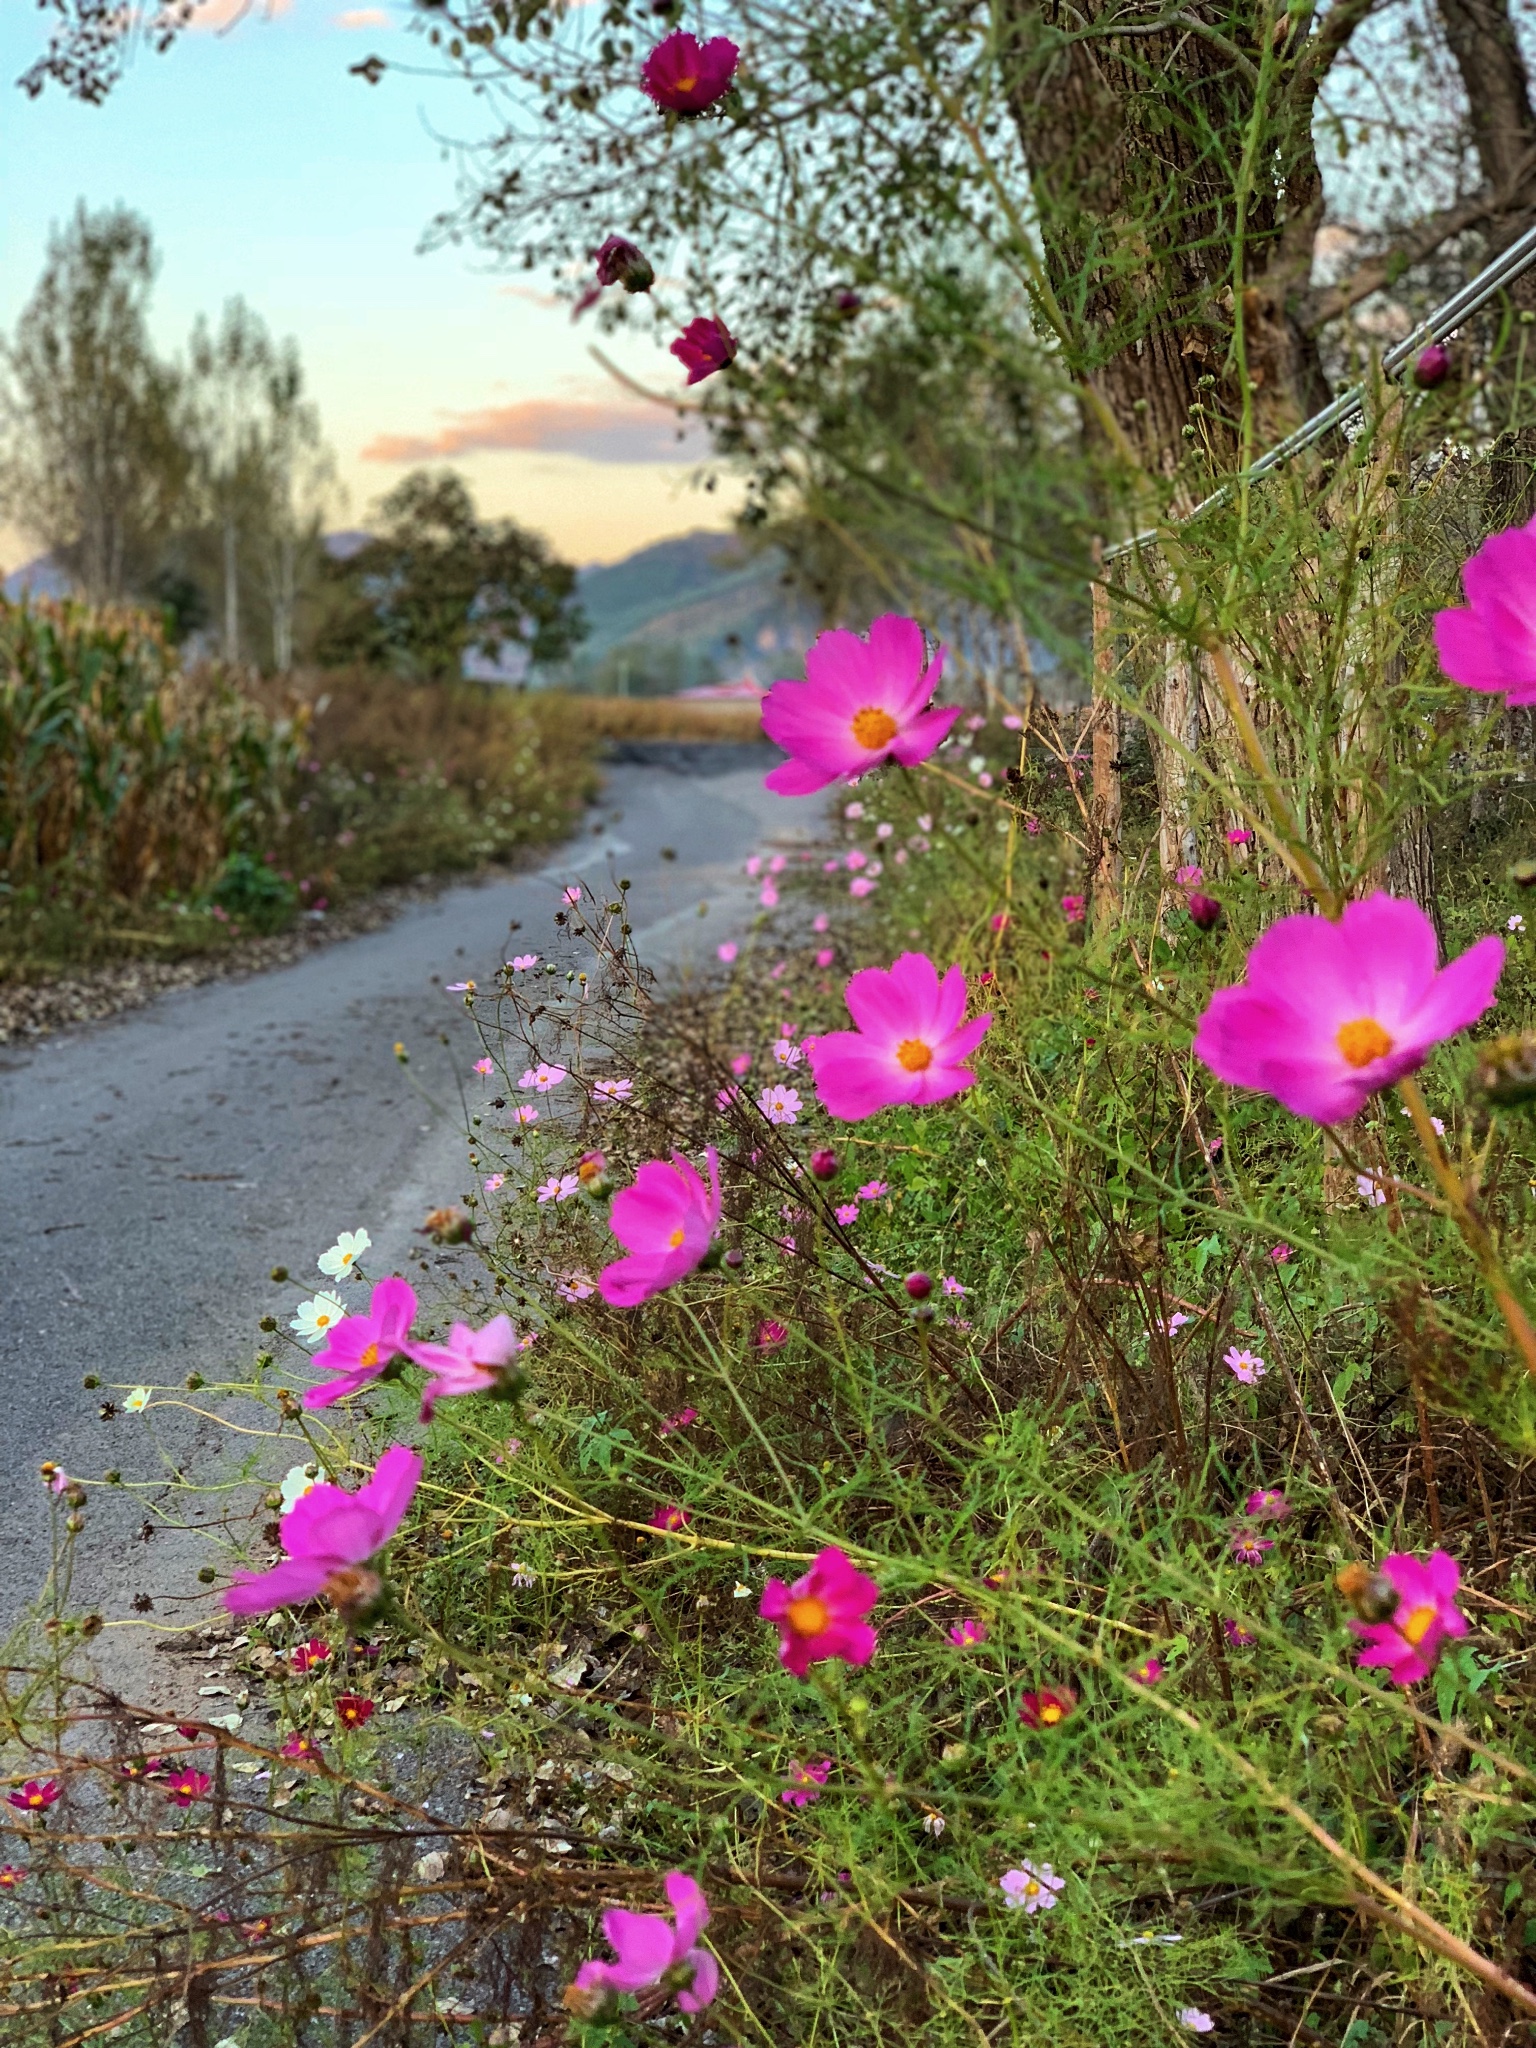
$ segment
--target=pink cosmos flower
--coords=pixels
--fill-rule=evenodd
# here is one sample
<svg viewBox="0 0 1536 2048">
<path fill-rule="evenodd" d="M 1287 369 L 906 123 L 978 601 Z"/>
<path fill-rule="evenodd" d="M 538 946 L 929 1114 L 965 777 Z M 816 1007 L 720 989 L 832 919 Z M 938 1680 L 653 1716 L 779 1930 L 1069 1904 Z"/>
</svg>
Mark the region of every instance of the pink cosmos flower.
<svg viewBox="0 0 1536 2048">
<path fill-rule="evenodd" d="M 592 2015 L 613 1996 L 642 1993 L 667 1981 L 683 1983 L 675 1995 L 679 2010 L 690 2015 L 706 2008 L 718 1994 L 719 1966 L 711 1952 L 697 1944 L 710 1915 L 704 1895 L 694 1878 L 673 1870 L 664 1879 L 666 1893 L 675 1915 L 675 1925 L 660 1915 L 645 1915 L 614 1907 L 603 1914 L 603 1935 L 618 1958 L 613 1963 L 588 1959 L 578 1970 L 566 2002 L 580 2015 Z"/>
<path fill-rule="evenodd" d="M 889 1184 L 881 1180 L 873 1180 L 860 1186 L 856 1192 L 860 1200 L 866 1201 L 879 1199 L 890 1192 Z"/>
<path fill-rule="evenodd" d="M 964 1297 L 968 1294 L 968 1290 L 954 1275 L 944 1275 L 941 1284 L 942 1291 L 945 1296 L 956 1298 Z"/>
<path fill-rule="evenodd" d="M 505 1183 L 505 1174 L 495 1173 L 485 1178 L 483 1184 L 484 1190 L 487 1194 L 498 1192 Z"/>
<path fill-rule="evenodd" d="M 743 1053 L 733 1057 L 730 1063 L 732 1073 L 739 1077 L 746 1075 L 750 1070 L 753 1062 L 751 1053 Z"/>
<path fill-rule="evenodd" d="M 1221 1080 L 1270 1093 L 1292 1112 L 1326 1125 L 1351 1120 L 1372 1093 L 1419 1069 L 1433 1046 L 1469 1025 L 1491 1005 L 1504 958 L 1503 941 L 1487 935 L 1443 970 L 1436 970 L 1437 945 L 1432 921 L 1416 904 L 1380 893 L 1346 906 L 1339 924 L 1309 914 L 1284 917 L 1266 931 L 1248 954 L 1246 983 L 1216 991 L 1198 1025 L 1193 1049 Z"/>
<path fill-rule="evenodd" d="M 780 1629 L 780 1663 L 795 1676 L 803 1678 L 811 1663 L 836 1658 L 855 1666 L 866 1665 L 876 1650 L 876 1630 L 862 1618 L 879 1602 L 879 1588 L 871 1578 L 857 1571 L 843 1551 L 829 1546 L 820 1552 L 809 1571 L 791 1586 L 775 1578 L 767 1581 L 759 1607 L 759 1617 L 775 1622 Z"/>
<path fill-rule="evenodd" d="M 186 1768 L 165 1779 L 162 1784 L 162 1788 L 173 1803 L 182 1808 L 188 1808 L 195 1800 L 206 1796 L 212 1785 L 212 1778 L 207 1774 L 196 1769 Z"/>
<path fill-rule="evenodd" d="M 1176 2017 L 1181 2025 L 1198 2034 L 1206 2034 L 1215 2030 L 1215 2022 L 1211 2015 L 1196 2007 L 1190 2006 L 1177 2009 Z"/>
<path fill-rule="evenodd" d="M 848 894 L 857 899 L 862 899 L 873 893 L 877 885 L 876 881 L 867 876 L 857 876 L 848 883 Z"/>
<path fill-rule="evenodd" d="M 972 1085 L 976 1076 L 962 1063 L 991 1026 L 989 1013 L 965 1022 L 966 979 L 958 964 L 951 967 L 941 981 L 935 964 L 923 953 L 906 952 L 887 970 L 868 968 L 853 974 L 846 989 L 846 1001 L 858 1030 L 821 1035 L 810 1045 L 809 1055 L 820 1099 L 831 1115 L 847 1121 L 859 1121 L 895 1103 L 924 1105 L 945 1099 Z"/>
<path fill-rule="evenodd" d="M 1267 1552 L 1274 1548 L 1274 1540 L 1266 1537 L 1260 1537 L 1248 1530 L 1238 1529 L 1231 1536 L 1231 1553 L 1235 1560 L 1250 1566 L 1257 1566 L 1263 1563 Z"/>
<path fill-rule="evenodd" d="M 1404 1687 L 1428 1675 L 1437 1661 L 1444 1639 L 1466 1635 L 1468 1623 L 1454 1603 L 1460 1580 L 1460 1567 L 1448 1553 L 1436 1548 L 1424 1562 L 1409 1554 L 1391 1553 L 1381 1562 L 1380 1571 L 1398 1593 L 1398 1605 L 1387 1621 L 1369 1623 L 1352 1619 L 1350 1626 L 1367 1648 L 1358 1656 L 1359 1667 L 1384 1666 L 1391 1682 Z"/>
<path fill-rule="evenodd" d="M 663 1533 L 677 1533 L 686 1529 L 691 1520 L 690 1512 L 675 1504 L 669 1504 L 658 1508 L 649 1519 L 649 1526 Z"/>
<path fill-rule="evenodd" d="M 757 1105 L 767 1120 L 773 1125 L 794 1125 L 803 1104 L 798 1091 L 783 1084 L 775 1083 L 764 1087 L 757 1099 Z"/>
<path fill-rule="evenodd" d="M 520 1088 L 546 1094 L 561 1084 L 567 1078 L 567 1070 L 557 1064 L 542 1063 L 525 1070 L 518 1082 Z"/>
<path fill-rule="evenodd" d="M 610 1229 L 631 1256 L 610 1263 L 599 1276 L 598 1285 L 604 1299 L 613 1306 L 634 1307 L 675 1284 L 698 1266 L 707 1253 L 721 1214 L 717 1153 L 712 1146 L 706 1151 L 709 1187 L 689 1160 L 674 1151 L 671 1162 L 649 1161 L 639 1169 L 634 1183 L 614 1196 L 609 1215 Z"/>
<path fill-rule="evenodd" d="M 780 1348 L 788 1341 L 789 1329 L 776 1319 L 764 1318 L 758 1325 L 752 1340 L 755 1349 L 764 1353 Z"/>
<path fill-rule="evenodd" d="M 817 1762 L 805 1763 L 792 1759 L 789 1766 L 789 1782 L 780 1793 L 780 1800 L 787 1805 L 801 1809 L 818 1801 L 831 1773 L 832 1759 L 824 1757 Z"/>
<path fill-rule="evenodd" d="M 685 1407 L 674 1415 L 664 1420 L 658 1427 L 658 1435 L 665 1437 L 698 1421 L 699 1411 L 693 1407 Z"/>
<path fill-rule="evenodd" d="M 26 1880 L 29 1872 L 24 1868 L 8 1864 L 0 1865 L 0 1889 L 13 1890 Z"/>
<path fill-rule="evenodd" d="M 1245 1628 L 1235 1618 L 1225 1618 L 1222 1623 L 1223 1634 L 1229 1647 L 1236 1649 L 1250 1648 L 1257 1640 L 1256 1635 Z"/>
<path fill-rule="evenodd" d="M 731 964 L 736 960 L 738 953 L 737 945 L 733 942 L 727 941 L 717 946 L 717 956 L 722 963 Z"/>
<path fill-rule="evenodd" d="M 815 964 L 818 969 L 825 969 L 832 965 L 836 957 L 834 948 L 822 948 L 815 956 Z"/>
<path fill-rule="evenodd" d="M 595 1283 L 585 1274 L 569 1273 L 560 1277 L 556 1286 L 557 1296 L 566 1302 L 574 1303 L 590 1298 L 596 1291 Z"/>
<path fill-rule="evenodd" d="M 1225 836 L 1228 843 L 1235 846 L 1250 844 L 1254 838 L 1252 830 L 1244 828 L 1228 829 Z"/>
<path fill-rule="evenodd" d="M 854 848 L 845 856 L 844 865 L 848 870 L 856 872 L 868 864 L 869 855 L 859 848 Z"/>
<path fill-rule="evenodd" d="M 872 621 L 867 641 L 842 629 L 822 633 L 806 653 L 806 681 L 777 680 L 762 702 L 764 732 L 793 757 L 767 775 L 766 787 L 786 795 L 810 794 L 839 779 L 852 780 L 892 759 L 908 767 L 928 758 L 947 735 L 960 709 L 929 710 L 942 670 L 942 650 L 927 664 L 922 630 L 914 619 L 888 613 Z"/>
<path fill-rule="evenodd" d="M 296 1674 L 303 1675 L 328 1663 L 332 1653 L 330 1647 L 323 1639 L 311 1638 L 306 1643 L 297 1646 L 291 1651 L 289 1661 L 290 1667 Z"/>
<path fill-rule="evenodd" d="M 1139 1686 L 1148 1687 L 1155 1685 L 1164 1677 L 1166 1668 L 1162 1660 L 1155 1655 L 1147 1655 L 1125 1673 L 1130 1682 Z"/>
<path fill-rule="evenodd" d="M 1197 865 L 1188 865 L 1178 868 L 1175 879 L 1179 885 L 1193 888 L 1199 886 L 1204 881 L 1203 869 Z"/>
<path fill-rule="evenodd" d="M 1288 1263 L 1295 1255 L 1294 1248 L 1287 1243 L 1281 1242 L 1272 1247 L 1267 1255 L 1271 1262 L 1277 1266 Z"/>
<path fill-rule="evenodd" d="M 28 1780 L 17 1790 L 7 1794 L 8 1803 L 19 1810 L 33 1812 L 45 1810 L 59 1799 L 62 1789 L 57 1781 L 50 1779 L 44 1781 Z"/>
<path fill-rule="evenodd" d="M 1246 1385 L 1254 1385 L 1268 1370 L 1263 1359 L 1250 1351 L 1233 1346 L 1223 1357 L 1223 1361 L 1239 1381 Z"/>
<path fill-rule="evenodd" d="M 1288 1518 L 1293 1510 L 1282 1488 L 1266 1487 L 1251 1491 L 1244 1504 L 1244 1513 L 1253 1519 L 1278 1522 Z"/>
<path fill-rule="evenodd" d="M 537 1105 L 527 1104 L 519 1104 L 512 1111 L 513 1122 L 519 1125 L 527 1126 L 536 1123 L 539 1119 L 540 1113 Z"/>
<path fill-rule="evenodd" d="M 845 818 L 851 821 L 856 821 L 863 818 L 865 814 L 865 807 L 862 801 L 854 800 L 845 805 L 843 814 Z"/>
<path fill-rule="evenodd" d="M 1021 1697 L 1017 1714 L 1022 1724 L 1031 1729 L 1047 1729 L 1057 1727 L 1075 1711 L 1077 1702 L 1075 1692 L 1068 1687 L 1054 1689 L 1044 1688 L 1038 1691 L 1027 1691 Z"/>
<path fill-rule="evenodd" d="M 481 1075 L 489 1075 L 494 1072 L 494 1062 L 488 1057 L 484 1057 L 474 1062 L 473 1071 Z"/>
<path fill-rule="evenodd" d="M 387 1543 L 403 1519 L 421 1477 L 423 1462 L 419 1452 L 395 1444 L 382 1455 L 370 1479 L 354 1493 L 329 1483 L 316 1484 L 300 1497 L 280 1524 L 285 1560 L 264 1574 L 241 1573 L 223 1596 L 226 1609 L 235 1614 L 253 1614 L 308 1602 L 322 1593 L 343 1610 L 377 1596 L 377 1575 L 362 1569 Z"/>
<path fill-rule="evenodd" d="M 668 35 L 652 49 L 641 68 L 641 89 L 663 110 L 688 115 L 702 113 L 722 98 L 730 87 L 739 59 L 739 47 L 726 36 L 714 37 L 702 43 L 691 33 L 679 30 Z"/>
<path fill-rule="evenodd" d="M 786 1036 L 776 1040 L 771 1049 L 773 1058 L 777 1064 L 791 1068 L 800 1064 L 804 1057 L 803 1048 Z"/>
<path fill-rule="evenodd" d="M 593 1093 L 595 1099 L 606 1104 L 623 1104 L 631 1099 L 633 1084 L 629 1077 L 599 1079 L 594 1085 Z"/>
<path fill-rule="evenodd" d="M 463 1322 L 454 1322 L 445 1343 L 418 1342 L 407 1345 L 408 1356 L 432 1376 L 423 1392 L 420 1419 L 429 1423 L 438 1399 L 468 1394 L 493 1392 L 507 1383 L 506 1366 L 526 1347 L 506 1314 L 500 1314 L 478 1331 Z"/>
<path fill-rule="evenodd" d="M 958 1648 L 966 1648 L 982 1644 L 987 1640 L 989 1631 L 985 1623 L 979 1619 L 968 1618 L 948 1628 L 947 1635 L 949 1641 Z"/>
<path fill-rule="evenodd" d="M 1464 565 L 1461 573 L 1468 607 L 1438 611 L 1434 621 L 1435 640 L 1442 668 L 1453 680 L 1478 693 L 1506 693 L 1510 707 L 1536 703 L 1536 522 L 1491 535 Z"/>
<path fill-rule="evenodd" d="M 689 372 L 685 383 L 690 387 L 727 367 L 736 359 L 738 343 L 717 315 L 695 317 L 670 345 L 670 351 Z"/>
<path fill-rule="evenodd" d="M 1082 895 L 1069 893 L 1062 896 L 1060 905 L 1063 917 L 1068 924 L 1084 923 L 1086 912 L 1086 898 Z"/>
<path fill-rule="evenodd" d="M 514 971 L 527 971 L 537 964 L 539 957 L 536 953 L 527 953 L 516 956 L 508 963 Z"/>
<path fill-rule="evenodd" d="M 1036 1866 L 1025 1860 L 1017 1869 L 1009 1870 L 999 1881 L 1008 1906 L 1032 1914 L 1039 1910 L 1050 1910 L 1057 1902 L 1057 1896 L 1064 1886 L 1064 1878 L 1056 1876 L 1048 1863 Z"/>
<path fill-rule="evenodd" d="M 860 1213 L 858 1202 L 839 1205 L 835 1211 L 835 1219 L 840 1226 L 847 1227 L 856 1222 Z"/>
<path fill-rule="evenodd" d="M 327 1406 L 360 1390 L 383 1373 L 395 1356 L 405 1351 L 417 1304 L 415 1292 L 405 1280 L 390 1276 L 374 1284 L 367 1314 L 343 1317 L 328 1333 L 325 1345 L 315 1356 L 315 1366 L 341 1367 L 341 1376 L 306 1390 L 302 1403 L 308 1410 Z"/>
<path fill-rule="evenodd" d="M 818 913 L 812 922 L 812 931 L 818 934 L 824 934 L 829 930 L 830 922 L 829 916 L 825 913 Z"/>
<path fill-rule="evenodd" d="M 541 1205 L 563 1202 L 570 1199 L 579 1191 L 581 1184 L 576 1173 L 566 1173 L 562 1175 L 552 1175 L 535 1189 L 535 1201 Z"/>
<path fill-rule="evenodd" d="M 319 1745 L 309 1735 L 296 1732 L 288 1737 L 280 1747 L 280 1756 L 298 1762 L 317 1762 L 322 1760 L 323 1754 Z"/>
<path fill-rule="evenodd" d="M 761 907 L 766 910 L 771 910 L 778 906 L 780 899 L 779 892 L 775 883 L 770 879 L 766 879 L 761 887 L 758 900 Z"/>
</svg>

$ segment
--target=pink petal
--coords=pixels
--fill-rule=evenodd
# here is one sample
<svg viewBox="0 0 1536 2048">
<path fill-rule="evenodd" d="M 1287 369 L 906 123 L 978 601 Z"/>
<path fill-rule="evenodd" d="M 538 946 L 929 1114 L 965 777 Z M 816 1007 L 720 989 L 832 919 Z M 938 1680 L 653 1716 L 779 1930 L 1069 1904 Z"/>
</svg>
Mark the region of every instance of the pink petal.
<svg viewBox="0 0 1536 2048">
<path fill-rule="evenodd" d="M 837 779 L 838 770 L 824 770 L 799 757 L 793 757 L 771 771 L 764 779 L 764 786 L 775 793 L 790 796 L 811 794 L 824 788 Z"/>
<path fill-rule="evenodd" d="M 355 1497 L 357 1503 L 373 1516 L 377 1532 L 371 1550 L 362 1554 L 370 1555 L 391 1538 L 408 1509 L 422 1474 L 424 1463 L 421 1453 L 401 1445 L 393 1445 L 381 1456 L 372 1475 Z M 296 1505 L 289 1518 L 299 1510 Z"/>
<path fill-rule="evenodd" d="M 672 1926 L 663 1916 L 639 1914 L 620 1908 L 612 1908 L 603 1914 L 603 1934 L 616 1953 L 618 1964 L 609 1966 L 611 1979 L 624 1990 L 637 1991 L 655 1983 L 672 1964 L 674 1951 Z"/>
<path fill-rule="evenodd" d="M 1424 1046 L 1444 1041 L 1477 1020 L 1495 1002 L 1495 988 L 1505 962 L 1505 943 L 1496 935 L 1487 935 L 1446 966 L 1437 976 L 1430 991 L 1413 1012 L 1410 1021 L 1415 1041 Z"/>
<path fill-rule="evenodd" d="M 960 713 L 960 706 L 953 706 L 922 713 L 911 720 L 900 735 L 891 743 L 890 754 L 895 761 L 908 767 L 917 765 L 929 757 L 948 735 Z"/>
<path fill-rule="evenodd" d="M 289 1557 L 264 1574 L 238 1573 L 232 1586 L 224 1592 L 223 1601 L 228 1612 L 235 1614 L 255 1614 L 269 1611 L 285 1605 L 306 1603 L 316 1597 L 340 1559 L 319 1557 Z"/>
<path fill-rule="evenodd" d="M 699 1937 L 710 1918 L 708 1904 L 696 1880 L 683 1872 L 674 1871 L 667 1874 L 664 1881 L 665 1890 L 676 1917 L 675 1952 L 680 1955 L 696 1946 Z"/>
<path fill-rule="evenodd" d="M 692 1948 L 681 1959 L 694 1967 L 694 1976 L 692 1986 L 678 1993 L 676 2002 L 682 2012 L 692 2014 L 702 2010 L 712 2003 L 718 1992 L 720 1979 L 719 1965 L 714 1955 L 706 1949 Z"/>
</svg>

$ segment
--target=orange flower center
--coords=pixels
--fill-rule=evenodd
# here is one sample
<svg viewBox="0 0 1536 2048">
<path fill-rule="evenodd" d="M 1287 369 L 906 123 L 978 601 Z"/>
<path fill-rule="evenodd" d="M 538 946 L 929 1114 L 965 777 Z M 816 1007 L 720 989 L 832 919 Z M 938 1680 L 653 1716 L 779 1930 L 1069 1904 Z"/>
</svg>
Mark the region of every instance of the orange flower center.
<svg viewBox="0 0 1536 2048">
<path fill-rule="evenodd" d="M 926 1070 L 933 1060 L 933 1051 L 923 1040 L 912 1038 L 901 1041 L 897 1048 L 896 1055 L 898 1061 L 907 1071 L 916 1073 Z"/>
<path fill-rule="evenodd" d="M 1400 1632 L 1411 1645 L 1417 1647 L 1434 1623 L 1437 1610 L 1433 1605 L 1426 1604 L 1415 1607 L 1404 1621 L 1398 1624 Z"/>
<path fill-rule="evenodd" d="M 1043 1705 L 1039 1711 L 1039 1717 L 1042 1722 L 1052 1726 L 1062 1718 L 1063 1710 L 1057 1702 L 1050 1702 Z"/>
<path fill-rule="evenodd" d="M 669 1248 L 676 1249 L 683 1244 L 685 1236 L 684 1228 L 680 1227 L 672 1232 L 667 1241 Z"/>
<path fill-rule="evenodd" d="M 813 1596 L 802 1596 L 791 1601 L 786 1608 L 785 1617 L 791 1630 L 797 1635 L 813 1637 L 827 1630 L 830 1618 L 826 1603 Z"/>
<path fill-rule="evenodd" d="M 359 1362 L 361 1366 L 371 1368 L 379 1363 L 379 1344 L 375 1341 L 366 1346 L 360 1355 Z"/>
<path fill-rule="evenodd" d="M 1035 1897 L 1041 1892 L 1041 1885 L 1032 1878 L 1026 1881 L 1024 1889 L 1025 1897 Z"/>
<path fill-rule="evenodd" d="M 867 706 L 859 710 L 853 718 L 851 725 L 852 734 L 858 744 L 872 751 L 884 748 L 897 734 L 899 728 L 895 720 L 883 707 Z"/>
<path fill-rule="evenodd" d="M 1336 1042 L 1347 1063 L 1356 1068 L 1361 1068 L 1390 1054 L 1394 1041 L 1378 1021 L 1371 1017 L 1362 1017 L 1347 1022 L 1340 1027 L 1336 1035 Z"/>
<path fill-rule="evenodd" d="M 692 92 L 697 86 L 699 81 L 696 75 L 681 76 L 676 80 L 674 89 L 681 93 Z"/>
</svg>

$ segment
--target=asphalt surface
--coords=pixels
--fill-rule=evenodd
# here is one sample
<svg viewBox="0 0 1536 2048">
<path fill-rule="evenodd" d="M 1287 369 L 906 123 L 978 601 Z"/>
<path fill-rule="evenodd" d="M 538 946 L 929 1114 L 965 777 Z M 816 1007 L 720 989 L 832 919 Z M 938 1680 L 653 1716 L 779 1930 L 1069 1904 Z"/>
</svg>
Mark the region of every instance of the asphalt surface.
<svg viewBox="0 0 1536 2048">
<path fill-rule="evenodd" d="M 70 1605 L 98 1609 L 109 1623 L 96 1648 L 102 1674 L 142 1699 L 165 1691 L 151 1648 L 156 1633 L 214 1612 L 195 1570 L 216 1557 L 196 1530 L 141 1536 L 149 1508 L 164 1504 L 192 1520 L 218 1520 L 226 1499 L 171 1490 L 173 1470 L 195 1481 L 229 1473 L 230 1437 L 176 1404 L 125 1414 L 122 1394 L 140 1382 L 163 1390 L 168 1405 L 194 1370 L 212 1380 L 249 1370 L 261 1315 L 284 1308 L 292 1291 L 272 1286 L 270 1268 L 284 1264 L 306 1287 L 326 1285 L 313 1262 L 342 1228 L 368 1227 L 374 1275 L 421 1257 L 421 1216 L 467 1184 L 458 1086 L 475 1046 L 450 980 L 489 979 L 513 950 L 541 950 L 563 886 L 580 877 L 600 887 L 625 874 L 637 943 L 650 966 L 686 974 L 714 961 L 715 944 L 743 932 L 756 903 L 741 863 L 752 850 L 814 840 L 825 816 L 822 799 L 775 799 L 760 784 L 775 754 L 744 768 L 740 750 L 711 750 L 690 765 L 616 764 L 583 832 L 533 872 L 449 889 L 382 929 L 253 978 L 180 990 L 123 1017 L 0 1053 L 0 1219 L 6 1251 L 0 1290 L 0 1388 L 6 1445 L 0 1476 L 7 1539 L 0 1634 L 38 1597 L 50 1567 L 50 1517 L 37 1466 L 47 1458 L 86 1478 L 113 1468 L 148 1491 L 91 1488 Z M 410 1078 L 392 1054 L 397 1039 L 413 1048 Z M 412 1078 L 445 1107 L 428 1107 Z"/>
</svg>

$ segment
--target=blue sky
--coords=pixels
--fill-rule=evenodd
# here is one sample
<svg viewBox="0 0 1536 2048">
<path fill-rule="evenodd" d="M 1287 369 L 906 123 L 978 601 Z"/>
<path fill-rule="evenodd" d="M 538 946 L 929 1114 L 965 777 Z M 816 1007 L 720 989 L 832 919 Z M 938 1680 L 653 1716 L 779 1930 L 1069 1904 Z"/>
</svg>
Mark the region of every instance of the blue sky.
<svg viewBox="0 0 1536 2048">
<path fill-rule="evenodd" d="M 341 0 L 257 0 L 225 33 L 202 27 L 161 58 L 142 50 L 104 107 L 80 106 L 52 89 L 30 102 L 11 83 L 41 49 L 45 16 L 16 0 L 0 11 L 0 90 L 9 92 L 0 126 L 0 329 L 9 330 L 37 280 L 50 227 L 83 199 L 94 207 L 123 200 L 149 218 L 163 259 L 153 312 L 157 341 L 170 353 L 182 349 L 195 315 L 242 293 L 276 333 L 296 336 L 350 500 L 343 523 L 357 523 L 412 459 L 449 459 L 470 478 L 483 508 L 543 529 L 570 560 L 612 560 L 655 538 L 725 521 L 730 498 L 690 488 L 690 464 L 667 455 L 673 422 L 620 392 L 586 353 L 592 331 L 572 328 L 567 310 L 544 302 L 548 279 L 496 272 L 479 252 L 451 247 L 420 254 L 425 229 L 455 198 L 457 167 L 441 138 L 474 139 L 480 110 L 466 89 L 446 79 L 387 74 L 373 87 L 347 73 L 370 53 L 426 69 L 427 47 L 406 29 L 406 5 L 350 7 Z M 681 384 L 676 365 L 645 336 L 612 342 L 612 353 L 654 390 Z M 0 566 L 11 567 L 32 548 L 24 535 L 0 530 Z M 239 0 L 213 0 L 213 12 L 239 15 Z"/>
</svg>

